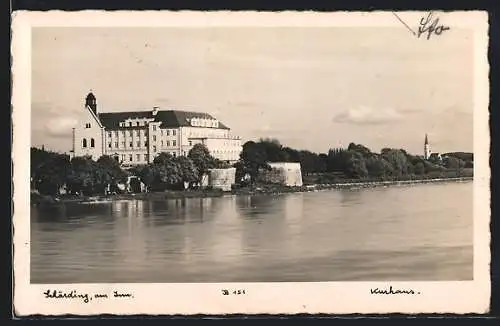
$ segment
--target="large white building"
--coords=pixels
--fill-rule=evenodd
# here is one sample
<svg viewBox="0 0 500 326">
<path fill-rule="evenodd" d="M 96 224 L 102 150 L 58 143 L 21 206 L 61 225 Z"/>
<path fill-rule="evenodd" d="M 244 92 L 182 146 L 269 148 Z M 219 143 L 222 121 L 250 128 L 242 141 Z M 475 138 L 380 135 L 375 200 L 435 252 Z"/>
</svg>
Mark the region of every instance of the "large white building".
<svg viewBox="0 0 500 326">
<path fill-rule="evenodd" d="M 98 112 L 96 97 L 91 92 L 86 97 L 83 117 L 73 129 L 73 156 L 80 156 L 89 155 L 95 160 L 104 155 L 112 156 L 124 166 L 129 166 L 148 163 L 152 162 L 155 156 L 162 152 L 167 152 L 174 156 L 187 155 L 190 149 L 197 143 L 205 144 L 212 156 L 220 160 L 232 163 L 237 161 L 242 150 L 241 139 L 231 135 L 230 128 L 207 113 L 175 110 L 162 110 L 156 107 L 149 110 L 122 112 L 110 112 L 102 113 Z"/>
</svg>

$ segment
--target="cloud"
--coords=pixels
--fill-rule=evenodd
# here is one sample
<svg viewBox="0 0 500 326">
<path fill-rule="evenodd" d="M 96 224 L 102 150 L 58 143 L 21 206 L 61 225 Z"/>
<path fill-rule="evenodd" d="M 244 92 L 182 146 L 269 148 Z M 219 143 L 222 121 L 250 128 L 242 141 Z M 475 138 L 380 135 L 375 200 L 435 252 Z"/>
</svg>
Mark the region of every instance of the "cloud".
<svg viewBox="0 0 500 326">
<path fill-rule="evenodd" d="M 342 112 L 336 115 L 333 119 L 333 121 L 341 123 L 364 124 L 382 124 L 397 121 L 403 119 L 403 114 L 399 111 L 389 108 L 385 108 L 375 109 L 370 107 L 362 106 L 363 107 L 349 109 Z"/>
<path fill-rule="evenodd" d="M 76 125 L 78 121 L 74 118 L 68 117 L 59 117 L 55 118 L 48 119 L 45 129 L 48 135 L 58 138 L 64 138 L 70 136 L 72 132 L 72 128 Z"/>
</svg>

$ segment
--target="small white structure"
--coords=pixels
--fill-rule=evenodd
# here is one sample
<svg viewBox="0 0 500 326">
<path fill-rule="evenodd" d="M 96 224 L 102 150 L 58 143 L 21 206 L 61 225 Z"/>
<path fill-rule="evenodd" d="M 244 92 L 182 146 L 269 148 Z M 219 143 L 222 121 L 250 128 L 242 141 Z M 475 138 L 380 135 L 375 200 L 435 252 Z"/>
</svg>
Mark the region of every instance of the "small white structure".
<svg viewBox="0 0 500 326">
<path fill-rule="evenodd" d="M 302 176 L 301 171 L 301 167 L 300 163 L 286 162 L 275 162 L 271 163 L 268 163 L 271 168 L 280 172 L 282 179 L 283 184 L 287 186 L 302 186 L 303 184 Z"/>
<path fill-rule="evenodd" d="M 229 168 L 225 169 L 209 169 L 208 185 L 216 189 L 220 189 L 224 191 L 231 191 L 231 187 L 235 182 L 236 168 Z"/>
</svg>

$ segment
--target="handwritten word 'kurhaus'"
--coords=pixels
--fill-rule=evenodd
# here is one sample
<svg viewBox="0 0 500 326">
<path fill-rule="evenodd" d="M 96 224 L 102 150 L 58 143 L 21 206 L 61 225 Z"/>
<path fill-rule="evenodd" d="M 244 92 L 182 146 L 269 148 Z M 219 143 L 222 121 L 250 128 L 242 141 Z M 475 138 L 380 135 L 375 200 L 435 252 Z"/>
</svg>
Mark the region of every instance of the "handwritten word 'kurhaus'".
<svg viewBox="0 0 500 326">
<path fill-rule="evenodd" d="M 393 289 L 392 285 L 391 287 L 390 285 L 389 289 L 378 289 L 380 288 L 371 289 L 370 292 L 371 294 L 386 295 L 406 294 L 411 295 L 420 294 L 420 292 L 416 291 L 415 291 L 412 289 Z"/>
<path fill-rule="evenodd" d="M 75 290 L 68 291 L 56 290 L 47 290 L 43 293 L 47 299 L 81 299 L 85 303 L 89 303 L 93 298 L 103 300 L 101 299 L 118 298 L 134 298 L 133 294 L 129 293 L 121 293 L 118 291 L 113 291 L 111 295 L 104 293 L 97 293 L 91 295 L 87 293 L 79 293 Z"/>
</svg>

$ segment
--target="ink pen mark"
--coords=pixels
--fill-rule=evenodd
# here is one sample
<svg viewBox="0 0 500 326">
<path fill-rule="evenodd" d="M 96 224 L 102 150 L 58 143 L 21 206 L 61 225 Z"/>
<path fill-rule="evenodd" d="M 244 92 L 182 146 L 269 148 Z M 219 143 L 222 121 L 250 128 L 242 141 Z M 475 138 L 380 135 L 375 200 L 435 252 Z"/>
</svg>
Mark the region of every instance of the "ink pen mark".
<svg viewBox="0 0 500 326">
<path fill-rule="evenodd" d="M 418 35 L 408 26 L 410 25 L 408 25 L 394 12 L 392 12 L 393 14 L 405 27 L 415 36 Z"/>
<path fill-rule="evenodd" d="M 403 20 L 394 12 L 392 12 L 395 17 L 415 36 L 418 38 L 420 38 L 422 34 L 426 34 L 426 39 L 429 40 L 431 35 L 435 35 L 439 36 L 444 32 L 451 29 L 449 27 L 439 23 L 439 18 L 433 18 L 433 11 L 427 12 L 427 16 L 421 18 L 419 24 L 418 31 L 416 32 Z"/>
<path fill-rule="evenodd" d="M 438 25 L 439 23 L 439 18 L 435 18 L 433 17 L 433 13 L 431 10 L 427 15 L 426 17 L 422 17 L 420 21 L 420 25 L 418 29 L 418 34 L 417 36 L 419 39 L 422 34 L 427 33 L 426 38 L 428 40 L 429 40 L 432 34 L 439 35 L 440 35 L 445 31 L 449 30 L 451 28 L 448 26 L 446 26 L 442 24 Z"/>
</svg>

